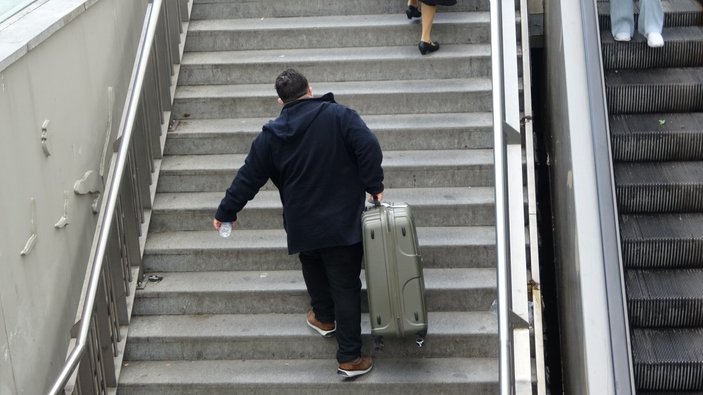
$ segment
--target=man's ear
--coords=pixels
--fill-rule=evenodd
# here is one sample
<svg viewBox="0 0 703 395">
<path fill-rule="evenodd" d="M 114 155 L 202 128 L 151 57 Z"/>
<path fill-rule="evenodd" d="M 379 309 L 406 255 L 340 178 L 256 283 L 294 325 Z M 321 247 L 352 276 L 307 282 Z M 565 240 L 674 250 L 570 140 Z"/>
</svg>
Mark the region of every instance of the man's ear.
<svg viewBox="0 0 703 395">
<path fill-rule="evenodd" d="M 284 104 L 283 100 L 279 97 L 278 99 L 277 97 L 277 103 L 282 106 L 283 104 L 284 106 Z"/>
<path fill-rule="evenodd" d="M 313 91 L 310 85 L 308 85 L 307 92 L 307 94 L 311 97 L 313 97 Z"/>
</svg>

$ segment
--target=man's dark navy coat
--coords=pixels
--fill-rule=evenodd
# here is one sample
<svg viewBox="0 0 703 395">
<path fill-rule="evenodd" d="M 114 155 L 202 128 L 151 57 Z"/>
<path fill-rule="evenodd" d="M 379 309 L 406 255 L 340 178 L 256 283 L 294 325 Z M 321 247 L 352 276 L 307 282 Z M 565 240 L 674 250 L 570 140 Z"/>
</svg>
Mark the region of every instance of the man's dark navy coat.
<svg viewBox="0 0 703 395">
<path fill-rule="evenodd" d="M 239 170 L 220 205 L 215 216 L 220 222 L 236 221 L 237 214 L 269 179 L 278 187 L 284 210 L 284 222 L 288 239 L 288 250 L 290 254 L 328 247 L 352 245 L 361 242 L 361 215 L 365 202 L 365 193 L 376 194 L 383 191 L 382 153 L 377 139 L 355 111 L 335 102 L 331 92 L 319 98 L 304 99 L 286 104 L 278 117 L 264 126 L 262 131 L 253 142 L 245 163 Z"/>
</svg>

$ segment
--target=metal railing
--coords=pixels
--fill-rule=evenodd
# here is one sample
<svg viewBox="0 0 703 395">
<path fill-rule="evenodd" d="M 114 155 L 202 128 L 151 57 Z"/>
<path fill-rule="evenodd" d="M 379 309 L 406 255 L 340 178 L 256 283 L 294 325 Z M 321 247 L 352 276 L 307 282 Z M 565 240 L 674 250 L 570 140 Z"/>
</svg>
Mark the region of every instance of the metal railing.
<svg viewBox="0 0 703 395">
<path fill-rule="evenodd" d="M 520 111 L 520 89 L 518 77 L 518 63 L 515 4 L 515 0 L 491 0 L 491 29 L 494 153 L 496 211 L 497 284 L 498 288 L 499 370 L 500 394 L 505 395 L 519 393 L 532 393 L 532 366 L 529 355 L 529 330 L 527 300 L 527 283 L 531 280 L 526 272 L 527 260 L 525 253 L 525 224 L 522 149 L 523 137 L 530 142 L 528 149 L 532 149 L 531 136 L 523 136 L 521 132 Z M 527 4 L 523 0 L 520 4 L 521 36 L 522 41 L 524 101 L 525 110 L 530 112 L 523 119 L 531 119 L 529 51 L 529 35 L 527 29 Z M 529 226 L 531 255 L 532 259 L 536 259 L 536 226 Z M 520 355 L 515 354 L 515 334 L 518 329 L 521 335 Z M 528 197 L 534 199 L 534 177 L 528 177 Z M 538 378 L 537 393 L 544 393 L 544 377 Z M 541 354 L 541 332 L 538 340 L 536 354 Z M 518 311 L 514 310 L 514 301 L 520 303 Z M 516 360 L 521 364 L 516 371 Z M 540 309 L 541 305 L 535 305 L 534 310 Z M 534 164 L 527 162 L 528 169 Z M 513 280 L 523 282 L 516 285 Z M 537 372 L 544 371 L 537 366 Z M 539 263 L 532 261 L 533 267 Z M 537 358 L 538 365 L 543 361 Z"/>
<path fill-rule="evenodd" d="M 80 315 L 71 333 L 75 339 L 71 350 L 49 393 L 106 394 L 109 387 L 116 387 L 119 369 L 120 345 L 123 340 L 121 329 L 129 323 L 129 300 L 135 289 L 135 279 L 140 273 L 142 249 L 140 239 L 153 198 L 153 175 L 163 151 L 164 127 L 169 121 L 164 114 L 171 110 L 174 64 L 179 64 L 183 22 L 188 20 L 189 0 L 152 0 L 148 4 L 135 62 L 119 127 L 116 147 L 104 182 L 105 186 L 79 307 Z"/>
<path fill-rule="evenodd" d="M 536 385 L 536 395 L 546 395 L 546 374 L 544 348 L 542 298 L 540 272 L 538 223 L 535 163 L 535 148 L 533 138 L 533 118 L 532 97 L 529 93 L 523 95 L 523 127 L 526 168 L 528 215 L 529 255 L 530 268 L 529 277 L 529 293 L 533 307 L 532 333 L 535 352 L 534 359 L 534 366 Z M 520 27 L 522 68 L 524 71 L 522 75 L 524 87 L 532 87 L 528 0 L 520 0 Z"/>
</svg>

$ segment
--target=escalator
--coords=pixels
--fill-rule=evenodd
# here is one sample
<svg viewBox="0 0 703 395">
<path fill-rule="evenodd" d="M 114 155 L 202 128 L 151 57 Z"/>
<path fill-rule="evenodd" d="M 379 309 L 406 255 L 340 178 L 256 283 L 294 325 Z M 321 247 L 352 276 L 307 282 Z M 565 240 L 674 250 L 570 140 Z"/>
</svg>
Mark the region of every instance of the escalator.
<svg viewBox="0 0 703 395">
<path fill-rule="evenodd" d="M 703 2 L 696 0 L 671 0 L 662 2 L 665 11 L 664 48 L 651 49 L 639 33 L 628 43 L 615 42 L 611 36 L 607 2 L 599 2 L 602 53 L 611 136 L 612 154 L 619 218 L 635 382 L 638 393 L 687 393 L 703 391 Z"/>
</svg>

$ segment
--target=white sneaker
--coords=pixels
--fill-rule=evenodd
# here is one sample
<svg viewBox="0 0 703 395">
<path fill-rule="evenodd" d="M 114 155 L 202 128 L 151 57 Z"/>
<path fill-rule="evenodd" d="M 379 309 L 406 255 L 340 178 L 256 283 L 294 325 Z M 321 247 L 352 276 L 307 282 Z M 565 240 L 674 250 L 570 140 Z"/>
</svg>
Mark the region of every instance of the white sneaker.
<svg viewBox="0 0 703 395">
<path fill-rule="evenodd" d="M 625 32 L 619 32 L 614 35 L 614 40 L 617 41 L 623 42 L 627 42 L 631 40 L 631 36 L 629 33 Z"/>
<path fill-rule="evenodd" d="M 647 43 L 649 47 L 654 48 L 662 47 L 664 45 L 664 41 L 662 36 L 660 33 L 656 32 L 651 32 L 646 35 L 647 39 Z"/>
</svg>

